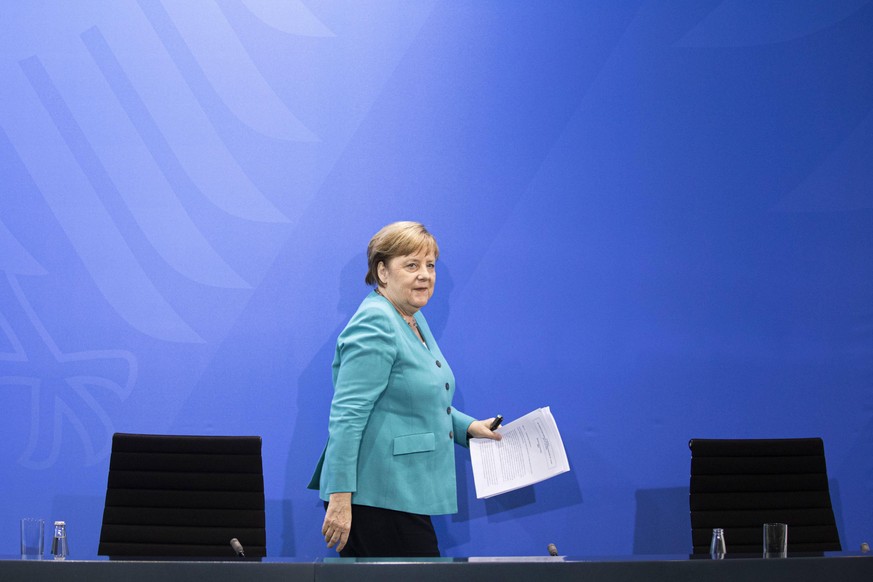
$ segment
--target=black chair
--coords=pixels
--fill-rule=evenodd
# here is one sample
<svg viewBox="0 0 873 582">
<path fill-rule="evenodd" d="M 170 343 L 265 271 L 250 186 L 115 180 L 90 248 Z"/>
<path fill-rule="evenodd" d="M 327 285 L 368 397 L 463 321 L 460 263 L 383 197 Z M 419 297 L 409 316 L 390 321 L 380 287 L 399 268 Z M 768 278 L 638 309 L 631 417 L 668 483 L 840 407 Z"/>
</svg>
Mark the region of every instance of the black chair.
<svg viewBox="0 0 873 582">
<path fill-rule="evenodd" d="M 695 554 L 708 553 L 713 528 L 724 528 L 728 553 L 745 553 L 760 554 L 762 550 L 763 523 L 788 523 L 788 552 L 811 552 L 840 551 L 841 547 L 830 498 L 823 443 L 821 438 L 798 439 L 737 440 L 733 439 L 693 439 L 688 443 L 691 451 L 690 506 L 693 550 Z"/>
<path fill-rule="evenodd" d="M 113 557 L 207 557 L 232 559 L 237 555 L 230 545 L 231 538 L 237 538 L 244 548 L 246 557 L 264 557 L 266 553 L 264 486 L 260 436 L 181 436 L 126 434 L 116 433 L 113 437 L 106 496 L 98 554 Z"/>
</svg>

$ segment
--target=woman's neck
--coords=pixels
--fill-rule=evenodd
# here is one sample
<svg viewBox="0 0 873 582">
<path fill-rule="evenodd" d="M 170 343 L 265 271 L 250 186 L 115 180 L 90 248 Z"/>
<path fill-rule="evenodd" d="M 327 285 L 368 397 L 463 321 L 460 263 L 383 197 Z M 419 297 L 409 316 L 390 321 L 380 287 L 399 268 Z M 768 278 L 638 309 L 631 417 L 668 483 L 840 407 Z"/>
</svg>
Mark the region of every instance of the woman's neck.
<svg viewBox="0 0 873 582">
<path fill-rule="evenodd" d="M 407 313 L 403 310 L 385 293 L 384 293 L 379 287 L 375 288 L 375 292 L 385 298 L 395 309 L 401 316 L 408 325 L 414 329 L 417 329 L 418 325 L 414 317 L 414 313 L 418 311 L 417 310 L 411 314 Z"/>
</svg>

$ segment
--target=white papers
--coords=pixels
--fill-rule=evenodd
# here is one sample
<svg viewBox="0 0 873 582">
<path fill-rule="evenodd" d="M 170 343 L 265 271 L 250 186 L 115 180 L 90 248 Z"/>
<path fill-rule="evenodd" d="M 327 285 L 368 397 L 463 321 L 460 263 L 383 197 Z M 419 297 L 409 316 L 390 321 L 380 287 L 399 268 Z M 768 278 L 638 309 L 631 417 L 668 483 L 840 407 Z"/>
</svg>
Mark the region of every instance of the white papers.
<svg viewBox="0 0 873 582">
<path fill-rule="evenodd" d="M 501 441 L 481 438 L 472 438 L 469 442 L 477 499 L 487 498 L 539 482 L 568 471 L 569 465 L 563 443 L 549 407 L 536 410 L 503 426 L 497 430 L 503 437 Z"/>
</svg>

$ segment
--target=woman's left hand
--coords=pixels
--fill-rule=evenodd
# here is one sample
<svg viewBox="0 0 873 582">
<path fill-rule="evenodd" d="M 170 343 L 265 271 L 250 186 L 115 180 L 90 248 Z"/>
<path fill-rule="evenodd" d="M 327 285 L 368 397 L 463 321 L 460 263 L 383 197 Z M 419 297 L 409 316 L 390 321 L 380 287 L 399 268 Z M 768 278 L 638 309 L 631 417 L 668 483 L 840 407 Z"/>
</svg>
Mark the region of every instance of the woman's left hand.
<svg viewBox="0 0 873 582">
<path fill-rule="evenodd" d="M 502 435 L 489 429 L 490 425 L 495 421 L 494 417 L 489 419 L 481 420 L 477 420 L 471 423 L 466 432 L 472 437 L 477 438 L 486 438 L 494 440 L 502 440 Z"/>
</svg>

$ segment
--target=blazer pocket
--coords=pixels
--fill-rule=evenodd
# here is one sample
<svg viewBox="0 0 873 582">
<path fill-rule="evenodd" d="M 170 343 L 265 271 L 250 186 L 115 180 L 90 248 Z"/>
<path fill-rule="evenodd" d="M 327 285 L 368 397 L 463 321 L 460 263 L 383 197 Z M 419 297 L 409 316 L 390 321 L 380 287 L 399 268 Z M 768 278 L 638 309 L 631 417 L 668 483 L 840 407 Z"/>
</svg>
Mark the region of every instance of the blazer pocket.
<svg viewBox="0 0 873 582">
<path fill-rule="evenodd" d="M 435 449 L 435 437 L 434 433 L 420 433 L 395 437 L 393 445 L 393 455 L 400 455 L 419 452 L 431 451 Z"/>
</svg>

